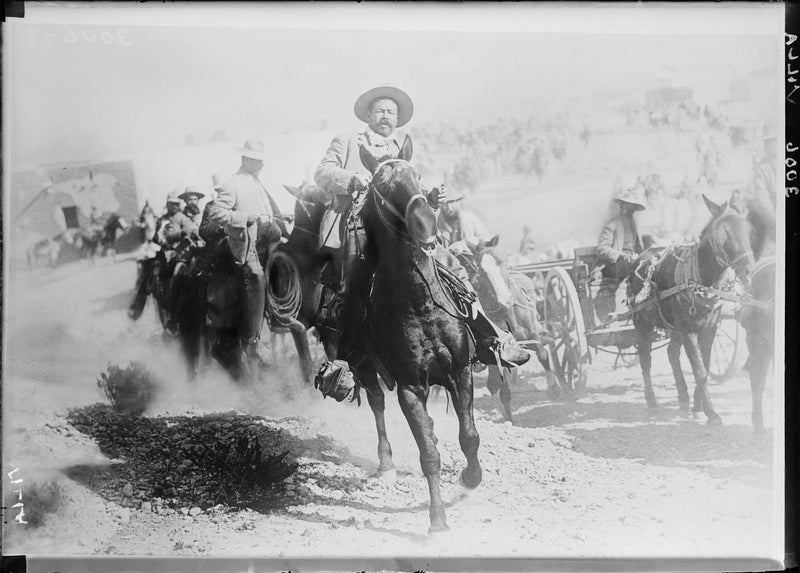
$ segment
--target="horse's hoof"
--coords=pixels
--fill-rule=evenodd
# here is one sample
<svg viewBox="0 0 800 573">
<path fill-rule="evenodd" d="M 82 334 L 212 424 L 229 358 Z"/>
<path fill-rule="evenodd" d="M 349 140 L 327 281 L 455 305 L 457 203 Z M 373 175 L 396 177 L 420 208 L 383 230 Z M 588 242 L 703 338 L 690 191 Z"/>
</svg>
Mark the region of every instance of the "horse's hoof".
<svg viewBox="0 0 800 573">
<path fill-rule="evenodd" d="M 561 394 L 560 386 L 556 385 L 552 385 L 554 386 L 549 386 L 547 391 L 548 395 L 548 396 L 551 400 L 555 400 L 559 398 Z"/>
<path fill-rule="evenodd" d="M 719 416 L 715 416 L 708 419 L 708 425 L 713 426 L 721 426 L 724 424 Z"/>
<path fill-rule="evenodd" d="M 429 536 L 434 536 L 437 534 L 441 534 L 450 531 L 449 527 L 446 523 L 434 524 L 432 523 L 429 528 L 428 533 Z"/>
<path fill-rule="evenodd" d="M 479 467 L 478 470 L 474 472 L 471 472 L 467 469 L 462 470 L 460 477 L 461 484 L 465 487 L 469 489 L 473 489 L 477 488 L 480 484 L 482 480 L 482 471 Z"/>
<path fill-rule="evenodd" d="M 679 402 L 679 406 L 680 410 L 684 411 L 688 411 L 690 410 L 690 406 L 689 402 Z"/>
<path fill-rule="evenodd" d="M 378 479 L 386 485 L 392 485 L 396 482 L 397 476 L 397 471 L 395 468 L 389 469 L 391 470 L 378 471 L 375 475 Z"/>
<path fill-rule="evenodd" d="M 659 410 L 659 405 L 657 402 L 653 401 L 648 401 L 647 403 L 647 407 L 648 411 L 653 412 L 655 412 Z"/>
</svg>

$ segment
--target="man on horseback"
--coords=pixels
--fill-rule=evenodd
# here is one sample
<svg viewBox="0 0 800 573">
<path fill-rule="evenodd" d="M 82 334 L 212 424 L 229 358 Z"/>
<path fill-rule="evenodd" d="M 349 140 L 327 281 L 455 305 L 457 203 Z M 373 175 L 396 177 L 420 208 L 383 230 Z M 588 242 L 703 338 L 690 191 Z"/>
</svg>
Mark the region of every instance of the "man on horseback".
<svg viewBox="0 0 800 573">
<path fill-rule="evenodd" d="M 437 222 L 440 234 L 440 238 L 445 246 L 452 251 L 458 251 L 459 247 L 465 246 L 474 248 L 482 241 L 490 241 L 493 236 L 488 230 L 477 214 L 472 211 L 462 209 L 463 194 L 457 192 L 449 196 L 443 201 Z"/>
<path fill-rule="evenodd" d="M 257 177 L 263 168 L 264 146 L 262 140 L 248 138 L 239 150 L 242 159 L 240 169 L 223 184 L 215 201 L 206 207 L 204 225 L 225 230 L 236 262 L 244 270 L 244 315 L 240 331 L 240 336 L 248 360 L 256 356 L 264 312 L 266 289 L 264 266 L 270 254 L 286 232 L 280 212 L 275 202 Z"/>
<path fill-rule="evenodd" d="M 166 328 L 175 331 L 177 327 L 174 316 L 180 300 L 180 296 L 186 277 L 189 272 L 189 265 L 191 257 L 191 244 L 202 244 L 202 240 L 199 235 L 199 230 L 202 217 L 199 207 L 199 200 L 205 195 L 194 186 L 188 186 L 183 193 L 178 196 L 178 200 L 183 200 L 185 204 L 184 210 L 175 214 L 166 225 L 164 235 L 168 243 L 175 245 L 174 269 L 169 285 L 171 317 Z"/>
<path fill-rule="evenodd" d="M 619 213 L 605 224 L 598 239 L 598 262 L 604 265 L 601 271 L 603 279 L 595 301 L 596 312 L 601 321 L 605 321 L 616 308 L 616 293 L 620 283 L 630 274 L 632 262 L 644 251 L 634 216 L 636 212 L 645 209 L 644 200 L 638 196 L 634 187 L 617 193 L 614 199 L 619 205 Z"/>
<path fill-rule="evenodd" d="M 165 261 L 170 262 L 166 252 L 174 248 L 168 240 L 166 232 L 173 219 L 182 214 L 180 210 L 180 194 L 179 190 L 172 190 L 167 196 L 165 213 L 156 220 L 151 240 L 154 246 L 150 250 L 154 253 L 159 250 L 164 251 Z M 155 268 L 154 263 L 154 257 L 147 256 L 147 251 L 144 258 L 139 261 L 139 270 L 133 299 L 130 304 L 127 313 L 132 320 L 137 320 L 142 314 L 147 298 L 147 288 Z M 162 268 L 160 272 L 164 272 L 167 270 Z"/>
<path fill-rule="evenodd" d="M 315 173 L 315 180 L 318 186 L 332 198 L 332 206 L 323 218 L 320 231 L 322 246 L 340 251 L 343 260 L 342 301 L 348 296 L 348 280 L 354 267 L 364 260 L 363 249 L 366 236 L 360 212 L 366 200 L 371 173 L 361 162 L 359 147 L 363 148 L 377 159 L 396 158 L 405 140 L 395 129 L 407 124 L 413 114 L 413 102 L 405 92 L 392 86 L 379 86 L 364 93 L 356 101 L 354 107 L 355 115 L 368 125 L 365 130 L 353 135 L 338 135 L 333 140 Z M 511 334 L 503 331 L 486 318 L 476 301 L 470 301 L 472 311 L 466 321 L 476 335 L 479 359 L 487 363 L 496 364 L 495 356 L 499 356 L 501 364 L 509 367 L 524 364 L 531 355 L 516 344 Z M 443 248 L 437 250 L 437 259 L 441 258 L 444 265 L 454 270 L 465 283 L 465 288 L 471 291 L 465 272 L 455 258 Z M 447 200 L 447 191 L 440 186 L 426 193 L 426 198 L 434 209 Z M 347 342 L 353 333 L 342 332 L 339 355 L 347 355 Z M 339 325 L 348 323 L 340 318 Z"/>
</svg>

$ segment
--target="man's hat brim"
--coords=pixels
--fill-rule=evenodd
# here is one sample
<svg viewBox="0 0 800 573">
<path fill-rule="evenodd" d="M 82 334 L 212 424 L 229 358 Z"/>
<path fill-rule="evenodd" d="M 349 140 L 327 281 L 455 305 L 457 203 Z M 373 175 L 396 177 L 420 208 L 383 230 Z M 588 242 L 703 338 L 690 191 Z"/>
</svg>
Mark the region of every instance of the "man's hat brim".
<svg viewBox="0 0 800 573">
<path fill-rule="evenodd" d="M 392 86 L 378 86 L 362 94 L 356 101 L 354 107 L 354 111 L 357 118 L 366 123 L 369 123 L 369 116 L 370 106 L 373 101 L 384 98 L 393 100 L 397 104 L 398 110 L 398 120 L 397 127 L 400 127 L 408 123 L 413 115 L 414 108 L 413 103 L 410 97 L 407 93 L 400 89 Z"/>
<path fill-rule="evenodd" d="M 617 198 L 614 200 L 621 204 L 626 204 L 634 206 L 637 211 L 641 210 L 645 210 L 645 206 L 642 204 L 638 202 L 628 200 L 619 198 Z"/>
<path fill-rule="evenodd" d="M 464 199 L 464 195 L 460 193 L 452 193 L 454 194 L 449 194 L 447 200 L 443 202 L 444 204 L 457 202 L 462 200 Z"/>
<path fill-rule="evenodd" d="M 197 191 L 188 191 L 179 195 L 179 199 L 185 200 L 186 198 L 191 196 L 195 196 L 199 199 L 203 198 L 205 195 L 204 193 Z"/>
<path fill-rule="evenodd" d="M 263 161 L 265 157 L 263 152 L 260 152 L 256 150 L 251 150 L 243 148 L 236 148 L 241 156 Z"/>
</svg>

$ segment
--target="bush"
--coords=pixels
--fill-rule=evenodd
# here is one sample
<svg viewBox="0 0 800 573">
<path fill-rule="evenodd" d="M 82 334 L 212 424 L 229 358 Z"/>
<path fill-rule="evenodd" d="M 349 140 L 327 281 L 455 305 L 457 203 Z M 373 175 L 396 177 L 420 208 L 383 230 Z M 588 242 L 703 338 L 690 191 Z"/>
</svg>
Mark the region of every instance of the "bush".
<svg viewBox="0 0 800 573">
<path fill-rule="evenodd" d="M 151 374 L 144 365 L 138 362 L 132 362 L 124 368 L 109 364 L 107 372 L 102 373 L 97 382 L 98 386 L 106 395 L 115 411 L 121 414 L 139 416 L 144 413 L 151 404 L 156 394 L 157 386 Z"/>
<path fill-rule="evenodd" d="M 22 519 L 28 523 L 19 525 L 36 528 L 42 525 L 47 515 L 58 511 L 62 505 L 63 497 L 63 487 L 55 481 L 37 482 L 26 483 L 22 489 L 22 500 L 17 492 L 11 492 L 6 495 L 4 501 L 5 511 L 5 521 L 10 525 L 15 525 L 19 523 L 14 521 L 20 514 L 21 509 L 24 513 Z M 20 508 L 12 507 L 20 502 L 24 505 Z"/>
<path fill-rule="evenodd" d="M 109 405 L 98 404 L 70 411 L 67 418 L 70 424 L 96 440 L 101 451 L 107 456 L 124 460 L 123 464 L 114 464 L 108 473 L 101 477 L 93 476 L 95 488 L 110 497 L 118 494 L 127 482 L 143 493 L 143 498 L 176 499 L 183 505 L 207 507 L 220 503 L 231 505 L 255 507 L 262 506 L 272 490 L 297 469 L 297 462 L 292 452 L 301 449 L 302 444 L 282 430 L 264 425 L 262 420 L 253 416 L 212 414 L 200 417 L 179 416 L 159 418 L 123 416 L 117 413 Z"/>
</svg>

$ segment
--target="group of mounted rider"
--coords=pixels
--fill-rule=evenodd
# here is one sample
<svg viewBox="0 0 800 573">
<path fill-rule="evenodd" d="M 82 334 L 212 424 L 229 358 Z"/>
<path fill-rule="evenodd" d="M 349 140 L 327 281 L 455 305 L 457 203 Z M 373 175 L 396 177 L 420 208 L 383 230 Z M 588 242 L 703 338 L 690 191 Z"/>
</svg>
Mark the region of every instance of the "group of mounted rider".
<svg viewBox="0 0 800 573">
<path fill-rule="evenodd" d="M 269 261 L 282 244 L 291 241 L 286 219 L 258 177 L 265 157 L 262 141 L 249 138 L 239 150 L 242 159 L 238 172 L 223 182 L 215 181 L 216 197 L 206 203 L 202 214 L 197 206 L 204 193 L 193 187 L 169 193 L 165 214 L 158 221 L 151 241 L 159 246 L 161 265 L 142 264 L 135 295 L 128 312 L 132 319 L 140 317 L 154 273 L 160 280 L 167 293 L 164 326 L 169 333 L 180 334 L 179 310 L 192 264 L 208 267 L 209 260 L 226 257 L 236 263 L 228 267 L 240 288 L 230 296 L 239 297 L 238 351 L 242 362 L 252 367 L 258 363 L 258 351 L 268 292 Z M 324 257 L 328 267 L 321 282 L 336 293 L 338 311 L 335 317 L 338 347 L 324 375 L 336 377 L 343 364 L 357 362 L 366 345 L 362 335 L 368 330 L 358 319 L 363 316 L 368 290 L 358 269 L 363 264 L 366 238 L 361 213 L 370 190 L 372 174 L 362 159 L 366 152 L 378 163 L 398 161 L 403 147 L 412 143 L 396 129 L 405 126 L 413 115 L 413 102 L 405 92 L 393 86 L 379 86 L 364 93 L 355 101 L 354 114 L 367 125 L 360 133 L 335 136 L 315 172 L 315 183 L 294 191 L 300 204 L 315 203 L 324 210 L 318 228 L 310 230 L 319 237 L 315 253 L 305 253 L 309 257 Z M 486 315 L 457 256 L 493 237 L 474 214 L 461 209 L 462 196 L 441 186 L 424 187 L 421 198 L 437 211 L 438 239 L 433 252 L 435 259 L 461 283 L 450 290 L 466 309 L 463 316 L 473 335 L 475 356 L 485 364 L 512 367 L 526 363 L 530 354 L 515 342 L 514 336 L 493 323 Z M 213 314 L 215 298 L 224 307 L 224 295 L 207 284 L 205 313 Z"/>
<path fill-rule="evenodd" d="M 412 139 L 396 130 L 409 122 L 414 112 L 410 96 L 394 86 L 380 86 L 363 93 L 354 103 L 355 116 L 367 125 L 361 132 L 335 136 L 315 172 L 315 184 L 287 188 L 296 198 L 292 229 L 259 179 L 264 159 L 263 142 L 249 138 L 239 150 L 242 162 L 236 174 L 223 181 L 215 177 L 215 195 L 200 214 L 197 205 L 203 193 L 191 187 L 169 194 L 166 212 L 152 230 L 156 256 L 142 260 L 130 317 L 138 319 L 149 292 L 156 296 L 166 330 L 176 332 L 184 345 L 197 347 L 197 333 L 205 332 L 212 341 L 211 355 L 237 376 L 250 376 L 258 369 L 261 328 L 266 318 L 272 328 L 286 328 L 294 335 L 304 376 L 310 380 L 307 329 L 315 326 L 328 358 L 316 374 L 315 383 L 326 397 L 358 400 L 365 389 L 378 434 L 379 476 L 395 473 L 384 415 L 384 395 L 378 376 L 389 390 L 397 390 L 398 400 L 420 450 L 420 463 L 429 487 L 431 532 L 448 528 L 439 486 L 441 464 L 427 402 L 431 387 L 440 386 L 450 394 L 459 423 L 459 443 L 468 463 L 460 476 L 467 487 L 477 487 L 483 475 L 477 454 L 480 441 L 473 419 L 473 369 L 481 362 L 496 371 L 525 364 L 531 356 L 515 337 L 534 343 L 539 361 L 552 377 L 543 339 L 549 334 L 537 320 L 534 285 L 501 272 L 508 293 L 492 277 L 502 263 L 486 253 L 498 242 L 477 217 L 461 208 L 462 195 L 425 183 L 412 162 Z M 745 283 L 756 274 L 755 258 L 770 252 L 762 238 L 775 236 L 775 166 L 760 166 L 744 200 L 736 196 L 721 206 L 706 199 L 712 218 L 697 242 L 661 250 L 646 248 L 633 216 L 645 206 L 634 189 L 625 189 L 615 198 L 621 210 L 601 231 L 597 256 L 607 295 L 598 300 L 606 315 L 615 314 L 613 293 L 627 281 L 629 300 L 641 306 L 634 317 L 648 405 L 655 406 L 649 375 L 652 328 L 673 329 L 669 354 L 682 407 L 689 404 L 684 380 L 674 354 L 684 345 L 696 377 L 695 411 L 704 411 L 711 421 L 718 420 L 705 387 L 709 346 L 720 313 L 704 302 L 730 267 Z M 755 395 L 772 354 L 767 333 L 772 315 L 762 312 L 750 320 L 761 325 L 747 335 L 752 358 L 760 344 L 754 392 L 754 427 L 763 426 Z M 492 283 L 497 304 L 483 308 L 480 281 Z M 504 383 L 499 392 L 510 420 L 509 387 Z M 750 243 L 753 226 L 763 241 Z"/>
</svg>

